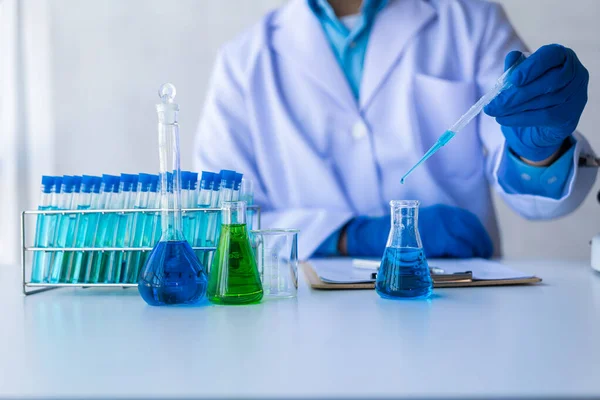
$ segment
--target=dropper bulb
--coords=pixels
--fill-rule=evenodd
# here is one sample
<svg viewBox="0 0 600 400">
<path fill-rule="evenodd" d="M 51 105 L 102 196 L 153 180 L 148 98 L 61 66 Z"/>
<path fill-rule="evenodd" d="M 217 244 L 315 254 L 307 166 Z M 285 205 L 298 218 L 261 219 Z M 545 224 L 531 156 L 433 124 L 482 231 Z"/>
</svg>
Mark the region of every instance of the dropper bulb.
<svg viewBox="0 0 600 400">
<path fill-rule="evenodd" d="M 176 89 L 174 85 L 170 83 L 164 83 L 160 88 L 158 93 L 163 103 L 172 103 L 176 94 Z"/>
</svg>

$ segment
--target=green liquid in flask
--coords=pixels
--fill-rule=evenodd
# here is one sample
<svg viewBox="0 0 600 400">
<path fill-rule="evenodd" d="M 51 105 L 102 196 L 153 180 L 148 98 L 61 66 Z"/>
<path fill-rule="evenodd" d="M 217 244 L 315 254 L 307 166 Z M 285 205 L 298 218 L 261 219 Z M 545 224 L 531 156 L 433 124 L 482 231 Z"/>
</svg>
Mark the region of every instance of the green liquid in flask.
<svg viewBox="0 0 600 400">
<path fill-rule="evenodd" d="M 250 245 L 247 228 L 245 223 L 239 224 L 223 224 L 218 245 L 210 272 L 207 293 L 210 301 L 219 304 L 246 304 L 260 302 L 263 296 L 263 291 L 260 277 L 252 249 Z"/>
</svg>

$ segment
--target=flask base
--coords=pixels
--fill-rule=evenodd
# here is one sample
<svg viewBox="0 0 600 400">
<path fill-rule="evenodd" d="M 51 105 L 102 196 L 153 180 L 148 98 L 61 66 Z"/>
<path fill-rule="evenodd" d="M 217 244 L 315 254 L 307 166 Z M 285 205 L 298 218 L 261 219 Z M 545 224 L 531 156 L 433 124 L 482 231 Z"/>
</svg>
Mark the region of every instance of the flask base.
<svg viewBox="0 0 600 400">
<path fill-rule="evenodd" d="M 185 241 L 160 241 L 152 251 L 138 281 L 138 290 L 142 298 L 151 306 L 186 304 L 195 304 L 202 300 L 205 295 L 207 287 L 207 279 L 203 267 L 199 262 L 189 244 Z"/>
<path fill-rule="evenodd" d="M 431 288 L 426 290 L 410 290 L 396 291 L 392 294 L 384 292 L 377 290 L 378 295 L 383 298 L 388 299 L 394 300 L 411 299 L 427 299 L 432 295 L 433 291 Z"/>
<path fill-rule="evenodd" d="M 388 247 L 385 251 L 377 276 L 377 280 L 375 286 L 376 292 L 382 297 L 388 299 L 412 299 L 427 298 L 432 294 L 433 288 L 433 284 L 425 256 L 421 248 L 398 248 Z"/>
<path fill-rule="evenodd" d="M 209 296 L 209 301 L 215 304 L 226 305 L 238 305 L 259 303 L 263 297 L 263 290 L 255 292 L 241 295 L 212 296 Z"/>
</svg>

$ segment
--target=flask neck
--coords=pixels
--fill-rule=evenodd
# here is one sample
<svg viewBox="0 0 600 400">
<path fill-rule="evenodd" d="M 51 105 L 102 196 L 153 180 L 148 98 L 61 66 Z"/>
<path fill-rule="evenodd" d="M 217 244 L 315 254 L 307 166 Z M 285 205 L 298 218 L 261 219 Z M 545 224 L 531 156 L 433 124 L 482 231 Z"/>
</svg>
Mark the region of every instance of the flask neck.
<svg viewBox="0 0 600 400">
<path fill-rule="evenodd" d="M 222 225 L 237 225 L 246 224 L 246 203 L 242 201 L 232 201 L 230 202 L 224 202 L 222 206 Z"/>
<path fill-rule="evenodd" d="M 391 227 L 390 234 L 388 238 L 387 247 L 393 247 L 398 248 L 402 247 L 421 248 L 422 244 L 418 229 L 418 203 L 415 205 L 396 205 L 392 204 L 391 213 Z"/>
<path fill-rule="evenodd" d="M 183 239 L 182 227 L 181 204 L 181 183 L 178 123 L 170 123 L 170 124 L 159 122 L 158 127 L 159 138 L 160 184 L 161 218 L 162 235 L 160 240 L 179 240 Z"/>
</svg>

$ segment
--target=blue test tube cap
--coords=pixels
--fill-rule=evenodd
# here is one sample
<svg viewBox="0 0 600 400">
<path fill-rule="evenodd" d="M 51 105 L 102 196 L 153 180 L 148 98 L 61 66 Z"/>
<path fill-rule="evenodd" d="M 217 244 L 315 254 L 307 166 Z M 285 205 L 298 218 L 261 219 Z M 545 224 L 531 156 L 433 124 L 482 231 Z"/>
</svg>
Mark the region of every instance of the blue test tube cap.
<svg viewBox="0 0 600 400">
<path fill-rule="evenodd" d="M 198 182 L 198 178 L 199 174 L 196 172 L 190 172 L 190 190 L 196 190 Z"/>
<path fill-rule="evenodd" d="M 63 178 L 62 183 L 62 187 L 61 191 L 64 193 L 72 193 L 74 189 L 75 181 L 73 176 L 68 175 L 64 175 Z"/>
<path fill-rule="evenodd" d="M 62 189 L 62 185 L 63 177 L 61 176 L 54 176 L 54 181 L 55 191 L 56 193 L 60 193 Z"/>
<path fill-rule="evenodd" d="M 210 188 L 213 181 L 213 179 L 214 173 L 206 171 L 202 171 L 200 179 L 200 188 L 205 190 Z"/>
<path fill-rule="evenodd" d="M 123 173 L 121 173 L 120 177 L 120 181 L 123 182 L 133 182 L 135 175 L 131 174 Z"/>
<path fill-rule="evenodd" d="M 74 176 L 74 191 L 77 193 L 79 193 L 81 188 L 82 180 L 82 176 Z"/>
<path fill-rule="evenodd" d="M 138 182 L 140 191 L 145 192 L 149 191 L 152 181 L 152 175 L 145 173 L 140 173 L 138 176 Z"/>
<path fill-rule="evenodd" d="M 220 173 L 212 173 L 212 190 L 215 191 L 220 191 L 221 179 Z"/>
<path fill-rule="evenodd" d="M 137 190 L 137 188 L 139 180 L 139 176 L 138 174 L 134 174 L 133 176 L 132 185 L 132 190 L 135 191 Z"/>
<path fill-rule="evenodd" d="M 156 192 L 158 191 L 159 176 L 157 175 L 151 175 L 150 191 L 155 193 Z"/>
<path fill-rule="evenodd" d="M 100 193 L 102 181 L 102 178 L 98 176 L 94 176 L 93 183 L 93 192 L 97 194 L 98 193 Z"/>
<path fill-rule="evenodd" d="M 107 174 L 103 174 L 102 177 L 102 182 L 104 185 L 104 192 L 111 192 L 118 191 L 118 189 L 119 177 L 117 176 Z"/>
<path fill-rule="evenodd" d="M 118 193 L 120 185 L 120 177 L 118 176 L 114 176 L 111 180 L 112 187 L 111 185 L 112 191 L 114 193 Z"/>
<path fill-rule="evenodd" d="M 243 176 L 243 174 L 241 173 L 237 173 L 236 171 L 235 175 L 234 184 L 234 190 L 239 190 L 240 186 Z"/>
<path fill-rule="evenodd" d="M 119 185 L 122 185 L 122 190 L 126 192 L 132 191 L 132 189 L 134 181 L 137 177 L 137 175 L 129 174 L 125 173 L 121 173 Z"/>
<path fill-rule="evenodd" d="M 108 184 L 106 183 L 111 183 L 113 177 L 115 176 L 107 174 L 103 174 L 101 178 L 103 183 Z"/>
<path fill-rule="evenodd" d="M 190 172 L 188 171 L 181 171 L 180 176 L 181 177 L 180 188 L 183 190 L 188 190 L 190 187 Z"/>
<path fill-rule="evenodd" d="M 152 181 L 152 175 L 150 174 L 144 173 L 140 173 L 138 176 L 138 182 L 144 184 L 151 183 Z"/>
<path fill-rule="evenodd" d="M 220 170 L 221 185 L 224 185 L 224 188 L 232 189 L 234 184 L 235 176 L 236 172 L 231 170 Z"/>
<path fill-rule="evenodd" d="M 96 181 L 94 176 L 84 175 L 82 176 L 81 185 L 81 192 L 86 193 L 91 193 L 94 189 L 95 181 Z"/>
<path fill-rule="evenodd" d="M 42 183 L 41 181 L 42 187 L 42 191 L 45 193 L 51 193 L 52 191 L 53 185 L 54 187 L 55 178 L 51 176 L 42 176 Z"/>
</svg>

